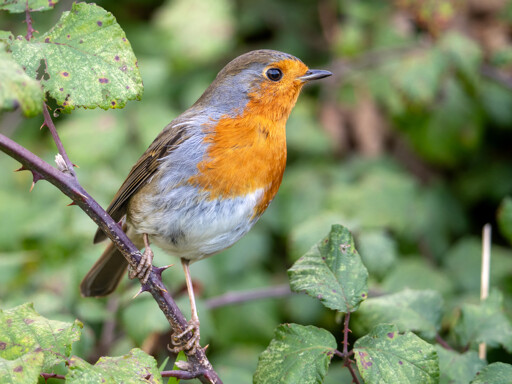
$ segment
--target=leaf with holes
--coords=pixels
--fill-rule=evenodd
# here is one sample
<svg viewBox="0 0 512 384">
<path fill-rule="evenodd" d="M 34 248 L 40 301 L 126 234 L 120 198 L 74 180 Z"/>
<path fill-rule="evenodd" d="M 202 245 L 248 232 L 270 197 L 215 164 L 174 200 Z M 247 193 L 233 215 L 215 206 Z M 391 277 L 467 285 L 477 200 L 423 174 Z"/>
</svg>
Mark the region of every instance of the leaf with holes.
<svg viewBox="0 0 512 384">
<path fill-rule="evenodd" d="M 297 261 L 288 271 L 291 289 L 296 292 L 304 292 L 311 296 L 319 299 L 326 307 L 343 312 L 353 312 L 367 296 L 367 284 L 368 272 L 355 248 L 353 239 L 349 230 L 340 225 L 333 225 L 331 231 L 328 236 L 317 244 Z"/>
<path fill-rule="evenodd" d="M 60 362 L 70 355 L 72 343 L 79 339 L 81 331 L 82 325 L 78 320 L 73 323 L 69 323 L 47 319 L 37 313 L 34 309 L 32 304 L 25 304 L 9 310 L 0 311 L 0 358 L 8 360 L 14 360 L 20 358 L 24 358 L 29 355 L 36 360 L 32 352 L 43 352 L 44 356 L 43 370 L 48 372 L 51 367 Z"/>
<path fill-rule="evenodd" d="M 39 115 L 42 111 L 42 105 L 44 98 L 43 92 L 38 82 L 28 76 L 23 70 L 13 59 L 11 53 L 3 52 L 0 47 L 0 110 L 12 110 L 20 108 L 25 116 L 29 117 Z"/>
<path fill-rule="evenodd" d="M 283 324 L 276 329 L 274 337 L 269 346 L 259 357 L 258 366 L 254 376 L 254 384 L 299 383 L 305 384 L 322 383 L 327 371 L 336 346 L 336 341 L 333 335 L 323 329 L 312 326 L 304 326 L 296 324 Z"/>
<path fill-rule="evenodd" d="M 437 330 L 440 326 L 443 303 L 442 297 L 437 291 L 427 290 L 412 290 L 406 289 L 397 293 L 371 298 L 362 303 L 357 314 L 357 327 L 361 327 L 361 332 L 367 332 L 378 324 L 387 323 L 395 323 L 401 332 L 408 331 L 420 332 L 422 336 L 431 339 L 435 337 Z"/>
<path fill-rule="evenodd" d="M 46 11 L 52 9 L 56 4 L 60 0 L 0 0 L 0 10 L 4 10 L 13 13 L 24 13 L 27 9 L 31 12 L 40 11 Z"/>
<path fill-rule="evenodd" d="M 139 349 L 132 349 L 128 354 L 118 357 L 103 357 L 98 360 L 94 366 L 75 356 L 70 359 L 69 366 L 69 370 L 66 376 L 66 384 L 80 384 L 95 383 L 114 384 L 118 383 L 135 384 L 139 383 L 142 384 L 158 384 L 162 383 L 162 378 L 158 369 L 155 359 L 151 356 Z"/>
<path fill-rule="evenodd" d="M 434 347 L 411 332 L 400 334 L 397 327 L 393 325 L 378 325 L 369 334 L 357 340 L 354 346 L 355 357 L 358 369 L 365 383 L 370 384 L 374 383 L 385 384 L 414 384 L 418 383 L 427 384 L 439 383 L 439 365 L 437 353 Z"/>
<path fill-rule="evenodd" d="M 123 31 L 113 15 L 95 4 L 74 3 L 70 12 L 64 12 L 57 24 L 47 33 L 29 41 L 19 36 L 10 46 L 16 61 L 23 66 L 29 76 L 39 79 L 44 89 L 66 112 L 78 107 L 92 108 L 99 107 L 104 109 L 124 107 L 128 100 L 140 99 L 143 87 L 135 56 Z"/>
</svg>

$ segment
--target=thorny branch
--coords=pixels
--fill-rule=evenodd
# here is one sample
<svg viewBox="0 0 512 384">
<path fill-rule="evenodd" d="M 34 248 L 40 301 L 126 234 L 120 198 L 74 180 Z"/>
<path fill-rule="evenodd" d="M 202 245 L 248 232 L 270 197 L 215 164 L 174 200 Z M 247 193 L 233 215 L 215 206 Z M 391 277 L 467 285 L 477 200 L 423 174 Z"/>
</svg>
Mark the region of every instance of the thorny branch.
<svg viewBox="0 0 512 384">
<path fill-rule="evenodd" d="M 343 359 L 344 365 L 348 369 L 351 374 L 352 378 L 352 383 L 359 384 L 359 379 L 352 365 L 355 362 L 351 358 L 355 352 L 352 350 L 348 351 L 348 335 L 351 331 L 349 328 L 350 316 L 350 312 L 347 311 L 344 317 L 343 340 L 343 351 L 336 350 L 334 353 L 338 356 Z"/>
<path fill-rule="evenodd" d="M 73 170 L 73 166 L 68 157 L 57 134 L 49 113 L 45 104 L 43 106 L 45 125 L 49 127 L 60 153 L 69 169 L 59 170 L 49 164 L 28 150 L 0 133 L 0 150 L 20 162 L 23 166 L 18 170 L 30 170 L 34 177 L 34 183 L 41 179 L 45 179 L 54 185 L 73 200 L 74 205 L 78 205 L 106 234 L 132 266 L 137 265 L 141 257 L 141 253 L 124 233 L 121 228 L 85 190 L 79 183 Z M 166 268 L 159 268 L 153 267 L 148 281 L 140 290 L 150 292 L 163 312 L 175 333 L 180 333 L 187 328 L 187 323 L 183 315 L 163 284 L 161 274 Z M 197 377 L 204 383 L 223 383 L 220 379 L 209 362 L 203 349 L 198 348 L 194 354 L 188 357 L 189 361 L 187 368 L 189 372 Z"/>
</svg>

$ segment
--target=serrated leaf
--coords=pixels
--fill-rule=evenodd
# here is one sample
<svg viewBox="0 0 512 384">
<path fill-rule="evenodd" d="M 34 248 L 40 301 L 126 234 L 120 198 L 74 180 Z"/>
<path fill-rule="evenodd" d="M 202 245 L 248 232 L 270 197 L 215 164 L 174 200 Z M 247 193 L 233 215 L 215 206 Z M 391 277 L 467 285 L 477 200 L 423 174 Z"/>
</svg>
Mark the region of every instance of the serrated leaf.
<svg viewBox="0 0 512 384">
<path fill-rule="evenodd" d="M 498 210 L 497 219 L 499 228 L 502 235 L 512 244 L 512 197 L 506 196 L 502 201 Z"/>
<path fill-rule="evenodd" d="M 499 362 L 497 362 L 489 365 L 481 370 L 477 375 L 473 381 L 471 381 L 471 384 L 510 384 L 512 375 L 512 365 Z"/>
<path fill-rule="evenodd" d="M 4 359 L 0 357 L 0 376 L 2 384 L 37 383 L 40 374 L 42 370 L 43 363 L 45 355 L 41 350 L 37 352 L 31 352 L 12 360 Z"/>
<path fill-rule="evenodd" d="M 20 107 L 26 117 L 39 115 L 42 111 L 42 107 L 44 96 L 39 82 L 29 77 L 15 61 L 10 53 L 4 52 L 0 48 L 0 110 L 13 110 Z"/>
<path fill-rule="evenodd" d="M 439 359 L 440 373 L 440 384 L 468 384 L 478 371 L 485 367 L 485 362 L 479 359 L 478 354 L 474 351 L 468 351 L 464 353 L 459 353 L 456 351 L 445 349 L 437 344 L 436 348 Z"/>
<path fill-rule="evenodd" d="M 70 355 L 72 343 L 80 338 L 82 324 L 78 321 L 70 323 L 53 320 L 49 320 L 37 313 L 34 309 L 33 304 L 29 303 L 4 311 L 0 310 L 0 358 L 11 360 L 16 359 L 34 351 L 42 351 L 44 354 L 44 362 L 43 369 L 48 370 L 54 365 L 64 360 L 64 358 Z"/>
<path fill-rule="evenodd" d="M 44 89 L 64 110 L 69 111 L 77 107 L 93 108 L 100 107 L 104 109 L 124 107 L 128 100 L 140 99 L 143 89 L 136 58 L 124 33 L 113 15 L 95 4 L 75 3 L 70 11 L 63 13 L 58 23 L 48 32 L 41 36 L 28 41 L 19 37 L 12 43 L 11 48 L 15 60 L 24 67 L 27 74 L 34 78 L 39 78 Z"/>
<path fill-rule="evenodd" d="M 463 345 L 467 344 L 474 345 L 484 342 L 490 347 L 494 347 L 503 346 L 507 351 L 512 352 L 512 323 L 506 316 L 503 310 L 503 296 L 501 292 L 493 289 L 488 298 L 479 304 L 464 304 L 461 308 L 461 315 L 459 323 L 455 326 L 455 331 Z"/>
<path fill-rule="evenodd" d="M 357 326 L 367 330 L 371 329 L 377 325 L 383 323 L 395 323 L 401 332 L 408 331 L 420 332 L 425 338 L 434 338 L 440 325 L 441 313 L 443 302 L 441 295 L 437 292 L 432 290 L 414 290 L 406 289 L 398 293 L 371 298 L 362 303 L 357 314 Z"/>
<path fill-rule="evenodd" d="M 254 375 L 254 384 L 298 383 L 305 384 L 322 383 L 326 373 L 336 346 L 336 341 L 333 335 L 323 329 L 312 326 L 304 326 L 296 324 L 284 324 L 277 328 L 273 339 L 267 349 L 260 355 L 257 369 Z"/>
<path fill-rule="evenodd" d="M 13 13 L 22 13 L 26 11 L 28 6 L 29 12 L 42 11 L 46 11 L 52 9 L 56 4 L 60 0 L 0 0 L 0 10 L 4 10 Z"/>
<path fill-rule="evenodd" d="M 361 302 L 367 297 L 367 284 L 368 272 L 361 259 L 355 247 L 353 238 L 349 230 L 340 225 L 333 225 L 328 236 L 315 245 L 292 266 L 288 271 L 291 289 L 296 292 L 304 292 L 311 296 L 319 299 L 326 307 L 343 312 L 352 312 L 356 310 Z"/>
<path fill-rule="evenodd" d="M 151 356 L 139 349 L 132 349 L 128 354 L 118 357 L 103 357 L 98 360 L 94 366 L 75 356 L 70 359 L 69 366 L 69 370 L 66 376 L 66 383 L 71 384 L 87 384 L 92 383 L 113 384 L 122 383 L 126 384 L 151 383 L 162 383 L 162 378 L 157 367 L 156 360 Z"/>
<path fill-rule="evenodd" d="M 400 334 L 397 327 L 393 325 L 378 325 L 369 334 L 357 340 L 354 346 L 355 357 L 358 369 L 365 383 L 370 384 L 374 383 L 385 384 L 415 384 L 419 383 L 426 384 L 437 384 L 439 380 L 439 366 L 437 353 L 434 347 L 411 332 Z"/>
</svg>

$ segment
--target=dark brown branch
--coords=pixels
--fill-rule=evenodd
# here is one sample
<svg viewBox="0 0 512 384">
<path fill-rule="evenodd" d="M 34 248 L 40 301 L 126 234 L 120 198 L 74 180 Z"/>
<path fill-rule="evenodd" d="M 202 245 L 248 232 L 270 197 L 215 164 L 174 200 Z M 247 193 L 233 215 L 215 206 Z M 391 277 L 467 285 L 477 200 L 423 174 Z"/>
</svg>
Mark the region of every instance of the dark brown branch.
<svg viewBox="0 0 512 384">
<path fill-rule="evenodd" d="M 42 176 L 58 188 L 86 213 L 105 233 L 121 252 L 131 265 L 137 265 L 141 257 L 140 253 L 121 228 L 83 188 L 78 182 L 76 178 L 53 167 L 31 152 L 5 136 L 0 134 L 0 150 L 4 152 L 21 163 L 23 167 Z M 148 282 L 142 289 L 151 293 L 170 324 L 174 332 L 181 332 L 186 329 L 187 323 L 183 315 L 163 284 L 161 277 L 162 269 L 153 267 Z M 209 373 L 198 377 L 203 383 L 222 383 L 209 362 L 203 350 L 199 348 L 194 355 L 189 356 L 190 370 L 194 374 L 200 371 Z"/>
<path fill-rule="evenodd" d="M 292 294 L 288 284 L 284 284 L 277 286 L 267 288 L 237 292 L 229 292 L 223 295 L 206 300 L 205 303 L 206 308 L 211 309 L 234 304 L 261 299 L 283 297 L 288 296 Z"/>
</svg>

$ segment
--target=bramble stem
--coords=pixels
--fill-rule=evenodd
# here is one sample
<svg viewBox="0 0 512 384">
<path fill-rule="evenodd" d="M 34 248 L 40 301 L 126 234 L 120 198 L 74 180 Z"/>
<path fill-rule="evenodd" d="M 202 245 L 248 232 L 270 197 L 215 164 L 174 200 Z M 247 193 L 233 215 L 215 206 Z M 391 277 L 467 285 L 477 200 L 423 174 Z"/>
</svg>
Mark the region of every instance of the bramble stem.
<svg viewBox="0 0 512 384">
<path fill-rule="evenodd" d="M 83 188 L 79 183 L 75 176 L 60 171 L 49 164 L 22 146 L 0 133 L 0 150 L 21 163 L 24 168 L 40 175 L 59 189 L 86 213 L 106 234 L 132 266 L 137 266 L 141 258 L 141 253 L 130 240 L 121 228 Z M 187 328 L 187 321 L 168 292 L 161 279 L 161 269 L 153 267 L 147 283 L 143 286 L 143 290 L 151 293 L 170 324 L 174 332 L 180 333 Z M 202 383 L 223 383 L 220 379 L 209 362 L 203 349 L 197 348 L 196 352 L 188 357 L 190 363 L 191 373 L 197 375 L 200 371 L 198 378 Z M 45 120 L 51 120 L 45 105 L 42 107 L 45 112 Z M 61 154 L 68 164 L 69 160 L 62 147 Z M 56 139 L 57 147 L 60 140 Z"/>
</svg>

